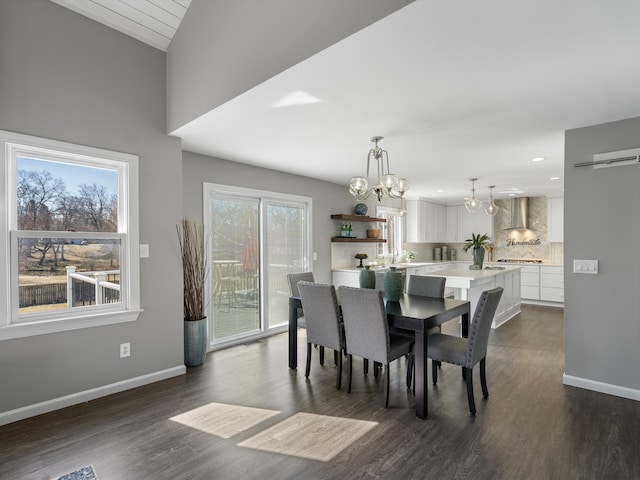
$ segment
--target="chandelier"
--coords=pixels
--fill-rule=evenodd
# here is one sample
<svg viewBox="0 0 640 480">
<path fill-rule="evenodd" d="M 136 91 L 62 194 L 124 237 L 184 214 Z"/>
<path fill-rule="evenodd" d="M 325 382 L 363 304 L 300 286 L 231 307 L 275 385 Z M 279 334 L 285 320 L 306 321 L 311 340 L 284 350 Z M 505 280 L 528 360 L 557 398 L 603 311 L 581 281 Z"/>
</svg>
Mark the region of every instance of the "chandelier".
<svg viewBox="0 0 640 480">
<path fill-rule="evenodd" d="M 370 139 L 376 145 L 368 152 L 367 159 L 367 168 L 366 177 L 353 177 L 350 182 L 349 192 L 358 200 L 363 200 L 369 197 L 372 193 L 376 195 L 379 202 L 385 195 L 394 198 L 402 198 L 405 193 L 409 188 L 409 182 L 404 178 L 397 178 L 394 174 L 390 174 L 388 152 L 382 149 L 378 146 L 378 142 L 384 138 L 381 136 L 375 136 Z M 369 180 L 370 167 L 373 159 L 377 164 L 377 183 L 371 187 Z"/>
</svg>

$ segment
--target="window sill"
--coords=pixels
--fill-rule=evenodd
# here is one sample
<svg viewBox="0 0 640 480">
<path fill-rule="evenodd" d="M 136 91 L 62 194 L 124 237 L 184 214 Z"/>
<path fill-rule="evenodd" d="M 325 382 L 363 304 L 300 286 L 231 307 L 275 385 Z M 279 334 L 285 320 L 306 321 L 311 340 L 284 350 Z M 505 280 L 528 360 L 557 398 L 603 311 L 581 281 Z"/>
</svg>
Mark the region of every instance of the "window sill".
<svg viewBox="0 0 640 480">
<path fill-rule="evenodd" d="M 16 324 L 0 327 L 0 341 L 4 340 L 56 333 L 73 330 L 116 324 L 136 321 L 143 309 L 132 310 L 113 312 L 89 315 L 74 318 L 64 319 L 46 320 L 34 322 Z"/>
</svg>

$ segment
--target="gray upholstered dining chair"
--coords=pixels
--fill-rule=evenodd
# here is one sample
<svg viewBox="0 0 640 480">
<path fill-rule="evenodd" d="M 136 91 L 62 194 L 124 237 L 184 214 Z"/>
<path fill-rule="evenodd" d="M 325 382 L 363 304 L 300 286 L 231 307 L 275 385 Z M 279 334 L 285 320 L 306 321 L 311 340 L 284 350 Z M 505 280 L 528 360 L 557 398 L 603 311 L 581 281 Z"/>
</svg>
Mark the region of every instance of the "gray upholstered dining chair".
<svg viewBox="0 0 640 480">
<path fill-rule="evenodd" d="M 287 274 L 287 279 L 289 290 L 289 295 L 292 296 L 299 297 L 298 281 L 314 282 L 314 277 L 313 272 L 300 272 L 296 273 Z M 304 314 L 303 309 L 298 309 L 298 326 L 304 326 Z"/>
<path fill-rule="evenodd" d="M 302 281 L 309 282 L 314 282 L 314 277 L 313 272 L 301 272 L 295 273 L 287 274 L 287 278 L 290 296 L 299 296 L 298 282 Z"/>
<path fill-rule="evenodd" d="M 345 346 L 341 316 L 334 286 L 310 282 L 300 281 L 297 285 L 305 314 L 307 342 L 307 353 L 305 377 L 309 377 L 312 352 L 312 343 L 319 346 L 331 348 L 338 352 L 336 356 L 337 370 L 336 388 L 341 389 L 342 367 L 342 356 Z"/>
<path fill-rule="evenodd" d="M 445 277 L 436 277 L 417 275 L 411 275 L 408 277 L 407 290 L 407 294 L 414 295 L 437 298 L 444 298 L 446 279 Z M 407 387 L 410 387 L 412 383 L 412 377 L 414 365 L 410 362 L 409 368 L 407 368 Z M 427 334 L 441 333 L 441 326 L 439 325 L 428 330 Z M 403 331 L 400 329 L 393 330 L 393 332 L 413 336 L 413 332 Z M 436 361 L 439 367 L 441 363 Z"/>
<path fill-rule="evenodd" d="M 436 277 L 420 275 L 410 275 L 408 279 L 407 290 L 407 294 L 438 298 L 444 298 L 446 279 L 445 277 Z"/>
<path fill-rule="evenodd" d="M 379 290 L 354 288 L 341 285 L 338 290 L 341 301 L 342 313 L 344 325 L 346 350 L 348 357 L 348 386 L 347 391 L 351 392 L 352 378 L 352 356 L 356 355 L 384 365 L 385 371 L 385 409 L 388 405 L 389 399 L 390 378 L 389 363 L 407 354 L 412 355 L 413 339 L 400 335 L 390 334 L 383 297 L 383 292 Z"/>
<path fill-rule="evenodd" d="M 483 396 L 488 398 L 488 391 L 486 381 L 486 363 L 487 347 L 491 324 L 503 292 L 502 286 L 482 292 L 476 307 L 472 322 L 469 327 L 468 338 L 464 338 L 440 333 L 427 336 L 427 356 L 432 359 L 432 372 L 434 386 L 437 382 L 438 370 L 435 364 L 435 360 L 462 366 L 466 382 L 469 407 L 471 415 L 475 415 L 476 411 L 473 389 L 473 367 L 480 362 L 480 376 Z"/>
<path fill-rule="evenodd" d="M 287 274 L 287 278 L 290 296 L 300 297 L 298 286 L 298 282 L 302 281 L 311 282 L 315 282 L 313 272 L 299 272 L 295 273 Z M 297 325 L 300 326 L 305 327 L 306 321 L 304 314 L 304 308 L 300 308 L 297 313 L 298 317 Z M 320 346 L 320 364 L 324 366 L 324 347 Z M 337 362 L 337 358 L 335 358 L 336 364 Z"/>
</svg>

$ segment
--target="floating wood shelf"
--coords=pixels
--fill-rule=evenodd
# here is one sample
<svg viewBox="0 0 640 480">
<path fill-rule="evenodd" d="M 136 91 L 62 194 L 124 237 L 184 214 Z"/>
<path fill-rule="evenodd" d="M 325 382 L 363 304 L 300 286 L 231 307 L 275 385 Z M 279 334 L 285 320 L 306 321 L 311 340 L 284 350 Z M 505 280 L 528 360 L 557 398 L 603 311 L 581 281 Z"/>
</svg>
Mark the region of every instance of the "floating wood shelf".
<svg viewBox="0 0 640 480">
<path fill-rule="evenodd" d="M 382 218 L 377 218 L 373 217 L 356 215 L 342 214 L 332 214 L 330 219 L 345 220 L 349 221 L 370 222 L 386 222 L 386 219 Z"/>
<path fill-rule="evenodd" d="M 332 237 L 331 242 L 343 242 L 366 243 L 385 243 L 386 241 L 385 239 L 377 238 L 362 238 L 346 237 L 342 237 L 336 236 L 338 237 Z"/>
</svg>

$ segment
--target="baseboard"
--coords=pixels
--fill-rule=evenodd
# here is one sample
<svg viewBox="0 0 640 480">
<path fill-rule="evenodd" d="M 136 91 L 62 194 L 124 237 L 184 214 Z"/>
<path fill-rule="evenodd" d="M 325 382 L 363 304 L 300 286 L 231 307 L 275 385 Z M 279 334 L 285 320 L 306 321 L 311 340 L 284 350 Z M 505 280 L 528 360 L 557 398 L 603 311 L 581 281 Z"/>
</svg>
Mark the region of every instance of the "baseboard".
<svg viewBox="0 0 640 480">
<path fill-rule="evenodd" d="M 499 327 L 515 317 L 522 312 L 519 304 L 516 309 L 507 316 L 503 318 L 496 320 L 495 316 L 492 322 L 491 329 L 495 329 Z"/>
<path fill-rule="evenodd" d="M 546 306 L 560 308 L 564 308 L 564 303 L 562 302 L 558 302 L 544 301 L 528 299 L 522 299 L 521 303 L 524 304 L 537 305 L 542 306 Z"/>
<path fill-rule="evenodd" d="M 63 408 L 82 403 L 116 393 L 184 374 L 186 373 L 186 368 L 183 364 L 172 368 L 129 379 L 111 384 L 91 389 L 27 406 L 5 412 L 0 412 L 0 426 Z"/>
<path fill-rule="evenodd" d="M 599 382 L 579 377 L 571 376 L 563 373 L 563 384 L 612 395 L 638 401 L 640 401 L 640 390 Z"/>
</svg>

